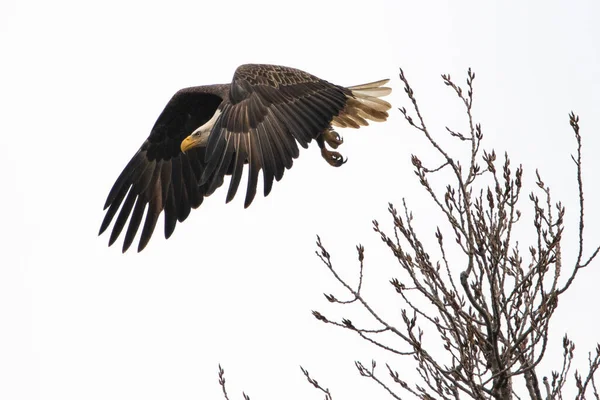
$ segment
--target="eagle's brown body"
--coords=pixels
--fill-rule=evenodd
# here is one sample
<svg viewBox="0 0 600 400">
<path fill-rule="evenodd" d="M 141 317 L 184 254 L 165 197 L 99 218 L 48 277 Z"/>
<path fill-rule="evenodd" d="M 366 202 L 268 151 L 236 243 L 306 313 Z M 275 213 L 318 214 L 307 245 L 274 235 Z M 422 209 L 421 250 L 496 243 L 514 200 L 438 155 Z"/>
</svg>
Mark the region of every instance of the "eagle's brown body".
<svg viewBox="0 0 600 400">
<path fill-rule="evenodd" d="M 245 204 L 249 206 L 255 196 L 259 172 L 263 172 L 265 197 L 271 191 L 273 180 L 279 180 L 299 155 L 298 143 L 305 148 L 315 138 L 327 162 L 336 167 L 344 163 L 340 153 L 327 150 L 325 143 L 334 148 L 343 142 L 332 126 L 357 128 L 368 124 L 366 120 L 385 121 L 390 104 L 378 98 L 388 94 L 392 90 L 383 86 L 387 80 L 347 88 L 332 84 L 297 69 L 268 65 L 242 65 L 236 71 L 231 84 L 203 86 L 182 89 L 173 96 L 157 120 L 149 136 L 125 168 L 110 191 L 105 206 L 107 212 L 99 233 L 104 232 L 120 209 L 111 234 L 109 245 L 115 241 L 129 220 L 122 251 L 129 248 L 139 228 L 146 208 L 148 208 L 142 230 L 138 251 L 142 250 L 149 241 L 161 212 L 165 213 L 165 235 L 167 239 L 173 232 L 177 222 L 185 220 L 192 208 L 197 208 L 208 195 L 223 184 L 225 174 L 231 176 L 227 197 L 228 202 L 235 196 L 240 182 L 244 165 L 248 163 L 249 173 Z"/>
</svg>

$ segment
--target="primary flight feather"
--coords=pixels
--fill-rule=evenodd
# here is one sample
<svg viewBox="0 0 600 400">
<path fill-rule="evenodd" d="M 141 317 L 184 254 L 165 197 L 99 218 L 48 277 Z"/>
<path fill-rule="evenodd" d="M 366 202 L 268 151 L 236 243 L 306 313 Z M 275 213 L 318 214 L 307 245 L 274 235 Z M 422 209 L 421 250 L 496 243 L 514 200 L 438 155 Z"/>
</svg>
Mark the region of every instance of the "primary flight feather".
<svg viewBox="0 0 600 400">
<path fill-rule="evenodd" d="M 338 167 L 345 162 L 338 152 L 328 150 L 325 143 L 335 150 L 342 142 L 341 137 L 333 130 L 333 126 L 357 128 L 368 125 L 368 120 L 381 122 L 387 120 L 390 104 L 379 98 L 389 94 L 392 89 L 384 86 L 388 79 L 347 88 L 330 83 L 300 70 L 282 66 L 249 64 L 238 67 L 230 84 L 224 84 L 184 88 L 174 95 L 158 118 L 148 137 L 117 179 L 109 193 L 105 205 L 106 214 L 100 229 L 101 235 L 116 217 L 109 240 L 110 247 L 126 227 L 123 252 L 130 247 L 143 221 L 138 251 L 143 250 L 151 238 L 160 214 L 164 212 L 165 238 L 171 237 L 177 223 L 185 220 L 192 209 L 199 207 L 203 200 L 223 184 L 225 175 L 231 175 L 226 202 L 232 201 L 239 187 L 244 166 L 248 165 L 249 172 L 245 198 L 245 207 L 249 206 L 255 197 L 259 174 L 262 170 L 265 196 L 269 194 L 274 180 L 280 180 L 299 155 L 298 143 L 305 149 L 314 138 L 320 147 L 322 156 L 330 165 Z"/>
</svg>

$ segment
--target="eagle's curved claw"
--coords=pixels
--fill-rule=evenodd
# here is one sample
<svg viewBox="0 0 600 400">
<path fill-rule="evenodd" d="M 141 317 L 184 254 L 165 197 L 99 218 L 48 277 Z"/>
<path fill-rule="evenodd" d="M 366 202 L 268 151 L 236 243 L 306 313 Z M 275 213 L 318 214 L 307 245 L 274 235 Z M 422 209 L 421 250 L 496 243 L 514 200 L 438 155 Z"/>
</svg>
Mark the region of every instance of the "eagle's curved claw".
<svg viewBox="0 0 600 400">
<path fill-rule="evenodd" d="M 321 151 L 323 157 L 330 165 L 335 167 L 339 167 L 347 162 L 347 157 L 345 160 L 343 157 L 340 153 L 334 151 L 330 151 L 323 147 Z"/>
<path fill-rule="evenodd" d="M 343 138 L 335 131 L 331 129 L 327 129 L 323 134 L 323 138 L 331 148 L 336 149 L 337 149 L 339 145 L 343 144 Z"/>
</svg>

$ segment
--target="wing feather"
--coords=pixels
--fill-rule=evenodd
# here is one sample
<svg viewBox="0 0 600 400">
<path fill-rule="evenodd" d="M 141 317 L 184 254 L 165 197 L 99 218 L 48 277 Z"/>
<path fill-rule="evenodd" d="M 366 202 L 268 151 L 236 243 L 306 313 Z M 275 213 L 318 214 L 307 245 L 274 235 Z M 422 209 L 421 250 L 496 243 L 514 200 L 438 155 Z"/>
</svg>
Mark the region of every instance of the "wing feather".
<svg viewBox="0 0 600 400">
<path fill-rule="evenodd" d="M 152 186 L 149 192 L 152 196 L 147 200 L 148 202 L 147 213 L 142 230 L 138 247 L 138 251 L 143 250 L 149 242 L 161 212 L 165 207 L 167 191 L 169 186 L 169 180 L 171 172 L 171 163 L 167 162 L 161 162 L 157 169 L 158 172 L 153 179 Z"/>
<path fill-rule="evenodd" d="M 243 172 L 243 167 L 247 157 L 247 146 L 241 143 L 246 140 L 247 133 L 240 135 L 236 135 L 233 140 L 235 140 L 236 156 L 229 188 L 227 193 L 226 202 L 229 203 L 234 197 L 238 189 L 241 179 Z"/>
<path fill-rule="evenodd" d="M 123 244 L 123 252 L 127 251 L 131 245 L 139 228 L 141 222 L 144 214 L 144 211 L 146 207 L 146 203 L 141 196 L 138 196 L 127 228 Z"/>
<path fill-rule="evenodd" d="M 129 190 L 129 187 L 125 186 L 121 186 L 120 191 L 113 198 L 111 203 L 109 203 L 109 207 L 102 222 L 99 232 L 100 235 L 106 230 L 112 221 L 122 203 L 122 202 Z"/>
<path fill-rule="evenodd" d="M 257 188 L 258 176 L 260 170 L 262 166 L 262 156 L 260 147 L 257 144 L 257 140 L 256 135 L 246 135 L 249 143 L 249 174 L 247 190 L 244 205 L 245 209 L 251 204 L 255 196 Z"/>
<path fill-rule="evenodd" d="M 265 197 L 271 192 L 274 177 L 277 173 L 280 165 L 283 169 L 282 163 L 277 160 L 274 155 L 271 146 L 270 141 L 267 135 L 263 124 L 260 124 L 255 131 L 256 138 L 261 151 L 263 162 L 264 195 Z"/>
<path fill-rule="evenodd" d="M 231 137 L 231 133 L 225 132 L 221 132 L 225 136 L 222 141 L 225 145 L 225 149 L 221 153 L 221 157 L 216 167 L 216 172 L 215 176 L 220 177 L 224 176 L 230 167 L 230 163 L 233 157 L 234 153 L 234 141 L 228 139 Z M 220 185 L 219 179 L 212 182 L 211 186 L 209 186 L 209 191 L 213 191 L 217 187 L 213 188 L 212 185 Z"/>
<path fill-rule="evenodd" d="M 271 143 L 271 149 L 274 158 L 275 178 L 278 182 L 282 178 L 286 168 L 291 168 L 293 159 L 291 155 L 287 153 L 285 146 L 281 137 L 273 127 L 269 118 L 267 118 L 262 126 L 264 128 L 265 136 L 265 140 L 269 143 Z"/>
<path fill-rule="evenodd" d="M 113 244 L 116 240 L 122 231 L 130 215 L 132 209 L 138 196 L 133 189 L 130 189 L 126 199 L 116 220 L 111 234 L 109 240 L 109 246 Z"/>
<path fill-rule="evenodd" d="M 171 236 L 175 229 L 177 221 L 177 204 L 174 193 L 175 191 L 174 185 L 170 185 L 167 193 L 167 197 L 165 206 L 164 233 L 167 239 Z"/>
</svg>

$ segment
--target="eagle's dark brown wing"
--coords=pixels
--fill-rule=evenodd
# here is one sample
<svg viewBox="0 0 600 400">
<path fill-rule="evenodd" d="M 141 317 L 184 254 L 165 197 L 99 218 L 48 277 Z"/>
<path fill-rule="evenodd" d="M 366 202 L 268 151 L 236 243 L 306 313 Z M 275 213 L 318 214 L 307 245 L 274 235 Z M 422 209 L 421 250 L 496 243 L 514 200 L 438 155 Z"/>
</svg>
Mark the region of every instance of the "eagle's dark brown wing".
<svg viewBox="0 0 600 400">
<path fill-rule="evenodd" d="M 205 93 L 206 87 L 182 89 L 174 95 L 157 120 L 150 134 L 115 182 L 109 194 L 104 207 L 107 211 L 100 229 L 100 235 L 108 228 L 113 218 L 117 215 L 108 244 L 113 244 L 129 221 L 123 245 L 123 253 L 130 247 L 143 219 L 145 209 L 147 209 L 138 248 L 139 252 L 146 246 L 151 237 L 161 211 L 165 213 L 165 235 L 167 239 L 174 231 L 177 221 L 181 222 L 186 219 L 192 208 L 197 208 L 202 202 L 208 188 L 198 184 L 205 166 L 205 148 L 197 148 L 185 153 L 181 151 L 180 146 L 183 139 L 193 131 L 211 118 L 223 99 L 214 93 Z M 217 186 L 210 181 L 211 186 Z"/>
<path fill-rule="evenodd" d="M 220 183 L 225 174 L 232 174 L 227 197 L 228 202 L 234 197 L 240 183 L 244 164 L 249 163 L 249 175 L 245 201 L 245 207 L 250 205 L 256 193 L 259 171 L 263 171 L 265 196 L 269 194 L 274 180 L 281 180 L 285 169 L 289 169 L 299 152 L 297 142 L 306 149 L 309 142 L 330 126 L 332 119 L 343 110 L 351 93 L 349 89 L 335 85 L 299 70 L 287 67 L 267 65 L 242 65 L 236 70 L 229 91 L 229 98 L 224 100 L 219 109 L 220 115 L 211 131 L 206 149 L 207 162 L 202 181 L 212 180 Z"/>
</svg>

